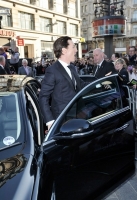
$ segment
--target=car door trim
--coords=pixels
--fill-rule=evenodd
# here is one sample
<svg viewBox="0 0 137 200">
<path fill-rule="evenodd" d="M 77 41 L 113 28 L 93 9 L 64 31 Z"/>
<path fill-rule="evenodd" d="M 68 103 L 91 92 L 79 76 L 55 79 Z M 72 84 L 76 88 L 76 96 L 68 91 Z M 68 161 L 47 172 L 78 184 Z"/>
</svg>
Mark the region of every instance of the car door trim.
<svg viewBox="0 0 137 200">
<path fill-rule="evenodd" d="M 105 120 L 115 116 L 119 114 L 124 113 L 126 111 L 130 110 L 129 106 L 125 107 L 121 109 L 117 110 L 116 111 L 105 116 L 101 117 L 100 118 L 93 121 L 91 122 L 89 119 L 89 123 L 91 123 L 93 125 L 97 124 Z"/>
</svg>

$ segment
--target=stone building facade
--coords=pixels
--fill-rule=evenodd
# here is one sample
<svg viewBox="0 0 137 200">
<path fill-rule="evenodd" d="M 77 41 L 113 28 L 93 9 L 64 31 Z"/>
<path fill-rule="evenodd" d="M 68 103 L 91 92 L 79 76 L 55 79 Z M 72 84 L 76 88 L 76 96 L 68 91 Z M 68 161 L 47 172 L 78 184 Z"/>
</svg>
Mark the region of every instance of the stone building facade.
<svg viewBox="0 0 137 200">
<path fill-rule="evenodd" d="M 54 58 L 53 49 L 53 43 L 57 38 L 61 36 L 68 35 L 73 39 L 74 43 L 76 43 L 78 50 L 78 56 L 81 57 L 81 43 L 79 42 L 81 37 L 81 30 L 80 26 L 81 22 L 80 13 L 80 0 L 4 0 L 0 2 L 0 16 L 2 16 L 1 22 L 0 37 L 0 46 L 3 46 L 9 48 L 9 46 L 14 49 L 15 45 L 19 47 L 20 57 L 23 58 L 40 58 L 42 54 L 46 53 L 49 58 Z M 6 8 L 10 10 L 10 14 L 4 14 Z"/>
</svg>

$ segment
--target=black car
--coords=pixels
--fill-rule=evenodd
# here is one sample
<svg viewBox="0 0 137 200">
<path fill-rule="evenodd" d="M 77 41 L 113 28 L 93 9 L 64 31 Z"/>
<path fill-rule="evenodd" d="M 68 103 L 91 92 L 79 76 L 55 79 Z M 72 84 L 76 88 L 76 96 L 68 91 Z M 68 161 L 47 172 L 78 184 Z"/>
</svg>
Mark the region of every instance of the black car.
<svg viewBox="0 0 137 200">
<path fill-rule="evenodd" d="M 54 200 L 72 200 L 101 199 L 119 184 L 133 174 L 135 170 L 134 157 L 135 159 L 134 125 L 134 121 L 132 112 L 124 95 L 124 93 L 119 83 L 119 79 L 117 75 L 102 78 L 94 81 L 79 92 L 66 107 L 54 123 L 46 136 L 44 133 L 44 123 L 39 105 L 38 98 L 40 87 L 40 83 L 34 79 L 29 77 L 16 75 L 1 75 L 0 78 L 0 199 L 5 200 Z"/>
</svg>

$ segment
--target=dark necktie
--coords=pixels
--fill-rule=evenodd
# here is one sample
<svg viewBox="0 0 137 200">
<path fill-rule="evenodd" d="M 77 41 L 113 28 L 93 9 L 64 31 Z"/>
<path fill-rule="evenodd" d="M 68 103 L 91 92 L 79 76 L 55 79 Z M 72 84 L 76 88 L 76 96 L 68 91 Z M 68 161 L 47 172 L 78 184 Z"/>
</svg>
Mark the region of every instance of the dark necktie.
<svg viewBox="0 0 137 200">
<path fill-rule="evenodd" d="M 75 89 L 76 89 L 76 83 L 74 75 L 70 65 L 68 66 L 67 66 L 70 70 L 72 78 L 71 79 Z"/>
<path fill-rule="evenodd" d="M 98 76 L 97 75 L 99 71 L 100 65 L 97 65 L 96 70 L 94 74 L 94 76 Z"/>
</svg>

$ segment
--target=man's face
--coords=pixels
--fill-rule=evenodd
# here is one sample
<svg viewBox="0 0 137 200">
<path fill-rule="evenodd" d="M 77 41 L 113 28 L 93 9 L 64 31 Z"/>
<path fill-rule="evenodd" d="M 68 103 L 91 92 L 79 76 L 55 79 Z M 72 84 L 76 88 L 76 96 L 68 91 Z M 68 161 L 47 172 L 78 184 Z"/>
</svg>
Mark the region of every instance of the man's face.
<svg viewBox="0 0 137 200">
<path fill-rule="evenodd" d="M 97 49 L 98 50 L 94 50 L 93 52 L 94 62 L 95 64 L 99 64 L 103 61 L 104 57 L 103 51 L 102 53 L 101 51 Z"/>
<path fill-rule="evenodd" d="M 62 50 L 63 56 L 67 63 L 74 62 L 75 61 L 75 57 L 77 52 L 77 49 L 75 45 L 72 40 L 68 40 L 68 44 L 69 44 L 67 48 L 62 48 Z"/>
<path fill-rule="evenodd" d="M 135 54 L 135 49 L 134 48 L 130 48 L 129 51 L 129 55 L 132 56 Z"/>
<path fill-rule="evenodd" d="M 27 66 L 27 62 L 22 62 L 22 64 L 25 68 Z"/>
<path fill-rule="evenodd" d="M 111 56 L 112 61 L 115 61 L 116 60 L 115 55 L 116 54 L 112 54 L 112 58 Z"/>
<path fill-rule="evenodd" d="M 0 64 L 4 67 L 5 65 L 5 57 L 1 62 Z"/>
</svg>

